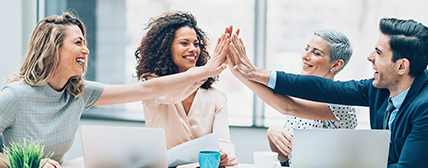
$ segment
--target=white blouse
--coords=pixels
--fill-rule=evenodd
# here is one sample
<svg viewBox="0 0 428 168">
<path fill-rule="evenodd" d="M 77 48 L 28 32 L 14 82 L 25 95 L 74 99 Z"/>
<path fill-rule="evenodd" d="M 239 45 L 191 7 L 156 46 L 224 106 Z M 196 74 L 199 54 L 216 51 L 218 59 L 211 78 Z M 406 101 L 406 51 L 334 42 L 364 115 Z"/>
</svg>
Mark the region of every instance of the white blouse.
<svg viewBox="0 0 428 168">
<path fill-rule="evenodd" d="M 338 121 L 334 120 L 313 120 L 300 118 L 292 116 L 286 116 L 286 122 L 284 127 L 289 131 L 291 132 L 296 129 L 353 129 L 358 125 L 357 121 L 357 117 L 355 112 L 355 108 L 352 106 L 341 105 L 335 104 L 327 104 L 328 106 L 336 117 Z"/>
</svg>

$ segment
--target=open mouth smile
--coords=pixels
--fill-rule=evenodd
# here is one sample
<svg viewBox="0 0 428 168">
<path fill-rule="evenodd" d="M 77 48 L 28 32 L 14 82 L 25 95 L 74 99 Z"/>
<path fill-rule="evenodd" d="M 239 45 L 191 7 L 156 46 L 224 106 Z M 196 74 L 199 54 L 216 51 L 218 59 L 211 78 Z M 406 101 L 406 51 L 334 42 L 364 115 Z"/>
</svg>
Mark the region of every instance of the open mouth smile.
<svg viewBox="0 0 428 168">
<path fill-rule="evenodd" d="M 79 65 L 84 66 L 85 62 L 85 59 L 83 58 L 78 57 L 80 58 L 76 58 L 76 61 Z"/>
<path fill-rule="evenodd" d="M 186 55 L 188 56 L 183 56 L 183 58 L 191 62 L 197 61 L 196 60 L 197 57 L 194 55 Z"/>
</svg>

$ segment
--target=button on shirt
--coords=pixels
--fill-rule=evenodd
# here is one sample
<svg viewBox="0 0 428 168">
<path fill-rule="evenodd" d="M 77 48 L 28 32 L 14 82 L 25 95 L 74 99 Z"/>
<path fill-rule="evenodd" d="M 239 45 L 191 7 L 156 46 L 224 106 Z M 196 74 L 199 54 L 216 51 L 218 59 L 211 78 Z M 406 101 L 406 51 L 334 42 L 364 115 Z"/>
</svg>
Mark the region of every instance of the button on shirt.
<svg viewBox="0 0 428 168">
<path fill-rule="evenodd" d="M 396 116 L 398 111 L 402 104 L 410 88 L 409 86 L 409 88 L 401 93 L 394 97 L 390 97 L 395 108 L 391 113 L 390 118 L 388 124 L 388 128 L 391 129 L 391 125 L 395 119 Z"/>
</svg>

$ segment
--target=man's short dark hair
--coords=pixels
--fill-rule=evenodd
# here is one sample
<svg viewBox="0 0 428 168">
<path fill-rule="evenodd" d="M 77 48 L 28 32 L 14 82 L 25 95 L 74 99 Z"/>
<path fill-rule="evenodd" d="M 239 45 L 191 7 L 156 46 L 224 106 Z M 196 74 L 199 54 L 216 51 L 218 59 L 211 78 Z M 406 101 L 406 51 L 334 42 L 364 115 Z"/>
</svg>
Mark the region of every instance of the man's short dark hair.
<svg viewBox="0 0 428 168">
<path fill-rule="evenodd" d="M 410 65 L 409 76 L 415 77 L 421 74 L 427 68 L 428 60 L 428 28 L 424 25 L 413 20 L 402 20 L 394 18 L 384 18 L 380 20 L 380 32 L 390 37 L 390 46 L 393 53 L 392 59 L 393 63 L 399 59 L 405 58 L 410 61 Z"/>
</svg>

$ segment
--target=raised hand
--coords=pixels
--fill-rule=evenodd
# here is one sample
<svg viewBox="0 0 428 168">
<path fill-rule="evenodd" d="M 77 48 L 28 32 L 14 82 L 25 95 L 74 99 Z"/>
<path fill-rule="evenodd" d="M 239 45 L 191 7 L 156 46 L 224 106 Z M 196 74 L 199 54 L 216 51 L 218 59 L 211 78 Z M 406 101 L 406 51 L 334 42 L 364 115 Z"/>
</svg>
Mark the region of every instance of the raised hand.
<svg viewBox="0 0 428 168">
<path fill-rule="evenodd" d="M 232 56 L 230 52 L 230 50 L 227 55 L 227 58 L 225 63 L 228 65 L 229 65 L 230 68 L 232 68 L 233 68 L 235 64 L 232 62 L 230 62 L 230 59 Z M 233 31 L 233 27 L 232 25 L 230 26 L 225 28 L 225 30 L 224 34 L 230 34 L 230 36 L 234 36 L 232 35 Z M 235 33 L 238 36 L 240 32 L 240 29 L 237 29 Z M 232 73 L 233 73 L 232 69 L 231 69 Z"/>
<path fill-rule="evenodd" d="M 248 80 L 256 82 L 265 85 L 267 85 L 269 81 L 270 76 L 270 72 L 266 70 L 259 68 L 255 67 L 251 62 L 247 56 L 245 47 L 241 38 L 240 37 L 239 39 L 237 34 L 233 34 L 231 40 L 227 62 L 229 65 L 231 70 L 234 75 L 235 76 L 241 80 Z M 227 28 L 226 31 L 232 31 L 231 28 Z M 237 33 L 239 33 L 240 32 L 238 28 Z"/>
<path fill-rule="evenodd" d="M 231 39 L 230 49 L 230 53 L 228 59 L 228 63 L 233 66 L 230 67 L 233 74 L 238 77 L 242 77 L 247 79 L 251 78 L 252 75 L 256 69 L 256 68 L 249 60 L 246 54 L 246 50 L 244 45 L 242 39 L 238 39 L 238 35 L 234 34 Z"/>
<path fill-rule="evenodd" d="M 227 65 L 225 64 L 226 58 L 227 53 L 228 55 L 230 40 L 230 35 L 228 34 L 223 34 L 218 40 L 215 48 L 211 58 L 207 63 L 206 65 L 202 67 L 203 71 L 209 76 L 207 77 L 213 77 L 219 75 L 223 70 L 227 68 Z"/>
<path fill-rule="evenodd" d="M 232 36 L 233 30 L 233 26 L 232 25 L 228 27 L 226 27 L 224 35 L 225 34 L 230 34 L 228 35 Z M 240 31 L 240 29 L 237 29 L 235 33 L 237 36 L 239 35 Z"/>
</svg>

